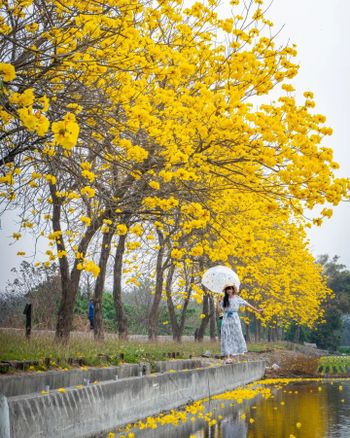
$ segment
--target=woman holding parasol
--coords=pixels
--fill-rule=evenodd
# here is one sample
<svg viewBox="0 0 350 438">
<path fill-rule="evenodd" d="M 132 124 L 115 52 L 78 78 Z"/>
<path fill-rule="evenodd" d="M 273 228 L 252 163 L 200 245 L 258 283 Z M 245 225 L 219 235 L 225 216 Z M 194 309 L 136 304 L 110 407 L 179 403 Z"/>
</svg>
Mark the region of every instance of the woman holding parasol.
<svg viewBox="0 0 350 438">
<path fill-rule="evenodd" d="M 238 295 L 240 283 L 238 276 L 235 272 L 225 266 L 218 266 L 207 270 L 202 279 L 202 284 L 215 293 L 224 292 L 224 297 L 222 301 L 218 294 L 217 305 L 217 309 L 219 313 L 223 313 L 221 332 L 221 352 L 224 357 L 225 363 L 231 363 L 234 356 L 247 352 L 247 346 L 242 331 L 241 323 L 238 313 L 240 306 L 248 307 L 259 314 L 262 313 L 262 309 L 257 309 Z"/>
<path fill-rule="evenodd" d="M 262 313 L 262 309 L 257 309 L 238 295 L 238 291 L 236 285 L 232 284 L 226 284 L 223 290 L 224 294 L 223 301 L 218 300 L 217 303 L 218 311 L 223 313 L 223 317 L 221 329 L 221 352 L 225 359 L 225 363 L 231 363 L 234 356 L 247 352 L 247 346 L 242 331 L 240 319 L 238 313 L 240 306 L 248 307 L 258 313 Z"/>
</svg>

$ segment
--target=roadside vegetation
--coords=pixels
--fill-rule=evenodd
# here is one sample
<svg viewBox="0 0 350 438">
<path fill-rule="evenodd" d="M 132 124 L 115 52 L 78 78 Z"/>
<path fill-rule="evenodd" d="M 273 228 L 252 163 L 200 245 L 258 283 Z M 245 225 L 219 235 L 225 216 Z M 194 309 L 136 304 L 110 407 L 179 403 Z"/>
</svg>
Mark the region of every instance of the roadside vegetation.
<svg viewBox="0 0 350 438">
<path fill-rule="evenodd" d="M 72 336 L 67 344 L 63 345 L 55 342 L 53 334 L 34 334 L 29 342 L 21 332 L 7 331 L 0 331 L 1 337 L 0 361 L 3 365 L 7 362 L 25 361 L 24 368 L 20 365 L 19 370 L 40 371 L 51 369 L 68 369 L 72 367 L 87 366 L 100 366 L 117 365 L 123 363 L 135 363 L 177 359 L 187 359 L 204 355 L 212 357 L 221 355 L 219 342 L 213 342 L 205 340 L 202 342 L 184 341 L 180 344 L 171 341 L 149 342 L 142 342 L 135 340 L 123 341 L 111 335 L 102 342 L 96 343 L 91 335 Z M 287 348 L 287 343 L 262 343 L 249 345 L 249 351 L 259 353 L 274 350 L 282 350 Z M 15 368 L 8 369 L 4 367 L 2 372 L 15 371 Z"/>
</svg>

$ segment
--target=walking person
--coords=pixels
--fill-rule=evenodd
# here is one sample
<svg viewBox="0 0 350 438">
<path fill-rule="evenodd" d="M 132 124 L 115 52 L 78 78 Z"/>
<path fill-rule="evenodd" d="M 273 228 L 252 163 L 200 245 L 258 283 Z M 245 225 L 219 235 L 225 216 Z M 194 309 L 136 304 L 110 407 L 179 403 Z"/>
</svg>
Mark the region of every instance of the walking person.
<svg viewBox="0 0 350 438">
<path fill-rule="evenodd" d="M 240 306 L 248 307 L 259 314 L 262 313 L 262 309 L 258 309 L 253 306 L 243 299 L 238 294 L 238 288 L 233 284 L 226 284 L 223 290 L 224 296 L 223 301 L 217 300 L 218 313 L 223 312 L 223 316 L 221 330 L 221 352 L 224 359 L 225 363 L 232 363 L 232 359 L 233 357 L 247 352 L 247 346 L 242 331 L 240 319 L 238 313 Z"/>
<path fill-rule="evenodd" d="M 94 328 L 94 300 L 92 299 L 90 299 L 88 307 L 88 317 L 90 324 L 90 330 L 93 330 Z"/>
</svg>

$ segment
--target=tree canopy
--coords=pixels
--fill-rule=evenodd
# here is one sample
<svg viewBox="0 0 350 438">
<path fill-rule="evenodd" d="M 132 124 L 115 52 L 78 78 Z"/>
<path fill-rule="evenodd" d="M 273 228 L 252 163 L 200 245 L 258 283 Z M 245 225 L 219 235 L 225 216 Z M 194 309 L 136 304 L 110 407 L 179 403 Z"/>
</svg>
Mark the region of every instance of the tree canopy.
<svg viewBox="0 0 350 438">
<path fill-rule="evenodd" d="M 304 211 L 322 205 L 321 214 L 312 219 L 316 226 L 332 214 L 332 206 L 348 197 L 349 179 L 336 177 L 332 150 L 323 143 L 332 132 L 323 115 L 315 113 L 313 92 L 305 91 L 302 103 L 297 101 L 292 81 L 299 69 L 294 60 L 297 52 L 293 44 L 279 45 L 275 42 L 273 24 L 265 15 L 262 0 L 231 1 L 232 16 L 221 18 L 216 0 L 194 3 L 187 8 L 179 1 L 69 0 L 1 0 L 0 68 L 1 87 L 0 136 L 1 194 L 3 209 L 16 207 L 21 219 L 20 229 L 12 236 L 18 240 L 26 229 L 49 240 L 46 266 L 58 259 L 62 284 L 62 296 L 57 329 L 57 337 L 67 337 L 71 327 L 74 304 L 82 271 L 87 271 L 99 280 L 104 279 L 109 254 L 115 246 L 115 302 L 119 318 L 123 318 L 119 284 L 128 251 L 139 253 L 147 248 L 155 257 L 156 289 L 149 317 L 156 319 L 166 274 L 174 270 L 173 287 L 168 286 L 168 299 L 182 290 L 179 281 L 191 284 L 186 295 L 201 299 L 200 276 L 205 268 L 217 262 L 233 265 L 241 277 L 244 287 L 241 294 L 265 306 L 263 323 L 284 324 L 291 320 L 311 325 L 321 316 L 320 305 L 330 292 L 308 250 L 304 228 L 311 225 L 304 217 Z M 104 281 L 94 291 L 98 298 Z"/>
</svg>

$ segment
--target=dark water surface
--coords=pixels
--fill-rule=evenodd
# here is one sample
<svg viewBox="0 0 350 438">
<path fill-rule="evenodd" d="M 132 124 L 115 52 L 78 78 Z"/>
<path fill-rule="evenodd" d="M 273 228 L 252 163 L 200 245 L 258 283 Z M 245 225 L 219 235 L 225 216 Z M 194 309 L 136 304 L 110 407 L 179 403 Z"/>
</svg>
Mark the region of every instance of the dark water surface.
<svg viewBox="0 0 350 438">
<path fill-rule="evenodd" d="M 224 400 L 211 402 L 210 406 L 207 405 L 207 410 L 213 412 L 213 418 L 217 419 L 217 424 L 209 427 L 204 420 L 188 421 L 177 426 L 161 426 L 153 430 L 132 430 L 136 438 L 187 438 L 191 437 L 202 438 L 322 438 L 350 438 L 350 380 L 335 380 L 318 382 L 304 381 L 291 383 L 278 389 L 272 389 L 273 397 L 266 400 L 258 395 L 254 400 L 238 405 L 234 401 Z M 116 433 L 116 438 L 120 435 Z"/>
</svg>

